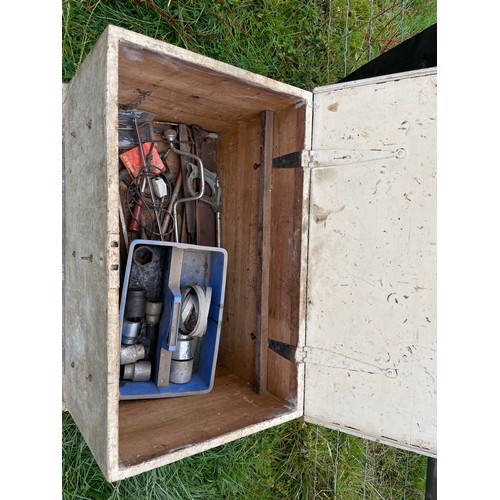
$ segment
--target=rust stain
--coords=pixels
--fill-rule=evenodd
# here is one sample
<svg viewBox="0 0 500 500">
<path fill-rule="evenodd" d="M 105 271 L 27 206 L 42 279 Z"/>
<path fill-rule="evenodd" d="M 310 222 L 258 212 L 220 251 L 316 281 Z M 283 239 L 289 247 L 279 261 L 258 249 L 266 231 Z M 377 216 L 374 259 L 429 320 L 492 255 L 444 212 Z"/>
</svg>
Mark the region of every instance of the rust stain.
<svg viewBox="0 0 500 500">
<path fill-rule="evenodd" d="M 327 109 L 332 112 L 337 112 L 338 110 L 338 102 L 336 102 L 331 104 L 330 104 Z"/>
</svg>

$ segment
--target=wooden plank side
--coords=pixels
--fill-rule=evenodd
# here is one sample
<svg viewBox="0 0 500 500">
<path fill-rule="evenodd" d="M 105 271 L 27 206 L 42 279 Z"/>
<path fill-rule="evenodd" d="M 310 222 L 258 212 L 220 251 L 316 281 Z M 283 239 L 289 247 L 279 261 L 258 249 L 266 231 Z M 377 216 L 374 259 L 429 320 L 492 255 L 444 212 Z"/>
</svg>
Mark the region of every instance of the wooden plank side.
<svg viewBox="0 0 500 500">
<path fill-rule="evenodd" d="M 274 115 L 272 111 L 266 110 L 261 113 L 261 147 L 259 177 L 259 217 L 258 240 L 259 258 L 258 281 L 256 347 L 256 392 L 261 393 L 267 392 L 267 357 L 269 333 L 269 304 L 270 284 L 269 280 L 271 252 L 271 220 L 272 162 Z"/>
<path fill-rule="evenodd" d="M 405 149 L 407 153 L 404 159 L 390 158 L 334 167 L 312 168 L 311 180 L 305 415 L 310 422 L 327 422 L 331 426 L 431 455 L 437 452 L 436 439 L 436 74 L 430 74 L 351 88 L 327 89 L 315 96 L 313 150 L 336 149 Z"/>
<path fill-rule="evenodd" d="M 64 241 L 64 324 L 65 328 L 64 343 L 65 403 L 106 477 L 117 467 L 118 417 L 118 242 L 118 217 L 117 200 L 118 196 L 117 155 L 117 61 L 116 44 L 105 32 L 99 39 L 90 54 L 82 64 L 67 89 L 63 110 L 64 130 Z"/>
<path fill-rule="evenodd" d="M 65 376 L 65 275 L 63 271 L 62 288 L 62 358 L 61 356 L 62 364 L 62 380 L 61 378 L 62 385 L 61 389 L 62 401 L 62 411 L 67 411 L 67 407 L 65 401 L 65 393 L 66 389 Z M 68 83 L 62 83 L 62 107 L 63 111 L 62 122 L 62 195 L 62 227 L 65 228 L 65 184 L 64 180 L 65 170 L 65 149 L 64 140 L 65 136 L 64 131 L 64 112 Z M 62 266 L 64 271 L 65 259 L 65 252 L 66 248 L 65 241 L 63 237 L 62 246 Z"/>
<path fill-rule="evenodd" d="M 298 346 L 299 317 L 301 294 L 301 275 L 300 270 L 301 260 L 303 202 L 303 185 L 304 171 L 300 162 L 292 168 L 274 168 L 272 172 L 272 181 L 271 254 L 269 314 L 270 329 L 269 338 L 295 346 Z M 305 115 L 308 108 L 304 105 L 299 107 L 293 106 L 276 113 L 274 132 L 274 158 L 305 149 Z"/>
<path fill-rule="evenodd" d="M 301 309 L 305 287 L 305 280 L 301 272 L 303 244 L 307 244 L 307 237 L 303 235 L 303 217 L 308 214 L 304 207 L 304 170 L 300 162 L 290 168 L 272 168 L 271 252 L 271 262 L 269 278 L 269 339 L 293 346 L 299 346 L 299 333 L 302 327 Z M 310 144 L 306 144 L 306 117 L 309 107 L 305 104 L 298 106 L 290 106 L 275 113 L 273 141 L 273 158 L 310 148 Z M 269 350 L 268 355 L 268 390 L 282 399 L 297 403 L 299 386 L 297 364 L 289 361 Z"/>
<path fill-rule="evenodd" d="M 112 27 L 122 38 L 120 54 L 120 103 L 130 106 L 141 100 L 140 108 L 157 113 L 158 119 L 189 123 L 197 123 L 206 128 L 219 132 L 231 126 L 257 117 L 262 109 L 276 110 L 301 101 L 308 93 L 302 90 L 234 67 L 159 41 L 118 28 Z"/>
<path fill-rule="evenodd" d="M 274 352 L 272 349 L 268 349 L 267 356 L 268 360 L 267 381 L 268 391 L 283 401 L 286 401 L 295 407 L 299 408 L 298 404 L 298 367 L 297 363 L 288 360 Z M 300 409 L 302 412 L 302 405 Z"/>
<path fill-rule="evenodd" d="M 253 165 L 259 162 L 260 140 L 260 118 L 240 125 L 219 136 L 219 168 L 222 198 L 221 222 L 222 226 L 222 247 L 228 251 L 228 263 L 223 323 L 221 333 L 218 363 L 247 381 L 253 383 L 255 379 L 255 368 L 257 317 L 258 275 L 259 262 L 258 253 L 258 216 L 259 194 L 259 171 L 253 169 Z"/>
</svg>

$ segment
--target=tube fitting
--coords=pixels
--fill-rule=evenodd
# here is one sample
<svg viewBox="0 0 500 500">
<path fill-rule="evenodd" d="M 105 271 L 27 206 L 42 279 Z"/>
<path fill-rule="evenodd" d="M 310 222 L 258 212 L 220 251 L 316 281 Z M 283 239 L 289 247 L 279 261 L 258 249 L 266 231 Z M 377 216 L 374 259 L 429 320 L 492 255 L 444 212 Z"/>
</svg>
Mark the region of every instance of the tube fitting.
<svg viewBox="0 0 500 500">
<path fill-rule="evenodd" d="M 124 317 L 127 318 L 140 318 L 144 317 L 145 312 L 146 300 L 146 290 L 137 288 L 128 288 Z"/>
<path fill-rule="evenodd" d="M 151 376 L 151 361 L 137 361 L 139 362 L 124 365 L 123 370 L 123 380 L 140 381 L 148 381 Z"/>
<path fill-rule="evenodd" d="M 136 343 L 138 335 L 140 334 L 142 322 L 141 320 L 129 320 L 125 319 L 123 323 L 121 343 L 125 345 L 131 345 Z"/>
<path fill-rule="evenodd" d="M 125 365 L 134 363 L 145 358 L 145 347 L 141 344 L 135 344 L 133 345 L 121 346 L 120 355 L 120 364 Z"/>
<path fill-rule="evenodd" d="M 193 347 L 192 349 L 193 340 L 192 338 L 188 339 L 183 339 L 177 338 L 177 346 L 176 351 L 172 352 L 172 360 L 189 360 L 193 358 Z"/>
<path fill-rule="evenodd" d="M 193 368 L 193 359 L 187 360 L 176 360 L 172 359 L 171 363 L 170 378 L 170 382 L 176 384 L 185 384 L 191 381 Z"/>
<path fill-rule="evenodd" d="M 146 323 L 153 326 L 159 323 L 160 317 L 161 312 L 163 304 L 161 301 L 147 301 L 145 307 Z"/>
</svg>

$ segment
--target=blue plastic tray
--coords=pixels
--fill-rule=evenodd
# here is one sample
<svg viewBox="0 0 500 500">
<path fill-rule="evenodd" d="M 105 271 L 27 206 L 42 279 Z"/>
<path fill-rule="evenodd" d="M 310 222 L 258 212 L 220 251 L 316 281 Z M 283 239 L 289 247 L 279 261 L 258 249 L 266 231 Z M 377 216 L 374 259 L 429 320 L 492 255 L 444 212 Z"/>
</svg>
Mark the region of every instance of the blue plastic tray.
<svg viewBox="0 0 500 500">
<path fill-rule="evenodd" d="M 183 250 L 181 277 L 181 290 L 190 285 L 208 286 L 212 287 L 212 294 L 207 331 L 201 339 L 201 348 L 195 364 L 191 381 L 186 384 L 171 384 L 166 387 L 158 388 L 153 380 L 145 382 L 120 381 L 120 399 L 140 399 L 170 397 L 209 393 L 213 387 L 220 338 L 226 280 L 227 260 L 227 253 L 225 249 L 214 247 L 208 247 L 169 242 L 146 240 L 133 240 L 130 245 L 121 296 L 119 324 L 120 338 L 123 322 L 123 317 L 133 260 L 132 259 L 135 247 L 141 245 L 166 247 L 164 255 L 165 260 L 162 293 L 162 299 L 164 303 L 159 325 L 160 342 L 165 336 L 170 327 L 171 320 L 170 316 L 171 312 L 170 302 L 173 298 L 168 289 L 168 279 L 170 268 L 170 259 L 173 246 Z"/>
</svg>

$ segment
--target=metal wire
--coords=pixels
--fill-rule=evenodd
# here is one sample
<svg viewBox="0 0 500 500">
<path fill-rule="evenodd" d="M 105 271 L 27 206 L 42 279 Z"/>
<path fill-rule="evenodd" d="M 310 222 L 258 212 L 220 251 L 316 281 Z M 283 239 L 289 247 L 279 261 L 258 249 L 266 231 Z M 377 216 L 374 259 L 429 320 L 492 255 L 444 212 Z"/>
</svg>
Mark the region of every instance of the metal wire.
<svg viewBox="0 0 500 500">
<path fill-rule="evenodd" d="M 354 24 L 356 20 L 349 16 L 349 0 L 345 0 L 346 15 L 345 32 L 343 36 L 344 44 L 344 76 L 362 66 L 364 58 L 368 62 L 380 54 L 391 48 L 398 42 L 415 34 L 411 30 L 411 22 L 408 22 L 408 14 L 429 14 L 436 11 L 435 3 L 429 6 L 432 0 L 427 3 L 428 9 L 424 11 L 407 0 L 384 0 L 380 2 L 370 1 L 370 11 L 368 20 Z M 354 50 L 349 50 L 349 39 L 352 44 L 353 35 L 361 30 L 366 30 L 362 50 L 356 50 L 357 55 L 353 54 Z M 383 39 L 387 41 L 384 45 L 380 45 Z M 347 60 L 350 53 L 351 59 Z"/>
<path fill-rule="evenodd" d="M 156 220 L 155 211 L 157 211 L 161 214 L 166 213 L 168 203 L 171 197 L 172 191 L 170 183 L 164 173 L 151 172 L 148 167 L 143 167 L 138 174 L 127 187 L 125 195 L 126 204 L 130 217 L 138 223 L 141 228 L 145 231 L 149 238 L 156 236 L 160 236 L 160 233 L 154 229 Z M 146 191 L 143 192 L 141 188 L 144 180 L 148 177 L 152 178 L 162 176 L 167 186 L 167 195 L 158 203 L 153 203 L 152 197 L 148 195 Z M 137 203 L 137 199 L 141 200 L 143 207 L 148 213 L 151 223 L 148 225 L 137 219 L 133 213 L 133 208 Z M 167 235 L 173 230 L 173 226 L 163 234 Z"/>
<path fill-rule="evenodd" d="M 363 490 L 363 500 L 365 500 L 366 496 L 366 484 L 367 480 L 368 460 L 368 440 L 365 439 L 365 454 L 364 469 Z"/>
<path fill-rule="evenodd" d="M 404 29 L 405 11 L 405 0 L 401 0 L 401 43 L 404 39 Z"/>
<path fill-rule="evenodd" d="M 348 0 L 347 0 L 346 11 L 345 36 L 344 34 L 345 40 L 344 61 L 344 77 L 347 76 L 347 58 L 348 46 L 349 24 L 349 23 L 350 1 Z"/>
<path fill-rule="evenodd" d="M 331 58 L 330 41 L 331 30 L 332 8 L 332 0 L 329 0 L 329 5 L 328 16 L 329 16 L 327 32 L 327 76 L 330 81 L 330 62 Z"/>
<path fill-rule="evenodd" d="M 336 453 L 334 465 L 335 472 L 334 473 L 334 489 L 333 494 L 335 500 L 337 497 L 337 486 L 338 468 L 339 448 L 340 436 L 340 432 L 341 431 L 337 430 L 336 449 Z"/>
<path fill-rule="evenodd" d="M 403 491 L 403 500 L 407 499 L 406 498 L 407 482 L 408 478 L 409 466 L 409 459 L 410 453 L 408 450 L 407 453 L 406 468 L 405 475 Z"/>
<path fill-rule="evenodd" d="M 316 494 L 317 474 L 317 460 L 318 452 L 317 448 L 318 442 L 318 425 L 316 425 L 316 431 L 315 448 L 315 452 L 314 471 L 313 492 L 313 498 L 316 498 Z"/>
<path fill-rule="evenodd" d="M 372 50 L 371 44 L 371 40 L 373 32 L 373 0 L 371 0 L 370 3 L 370 14 L 369 27 L 368 48 L 368 61 L 372 60 L 371 59 L 371 48 Z"/>
</svg>

